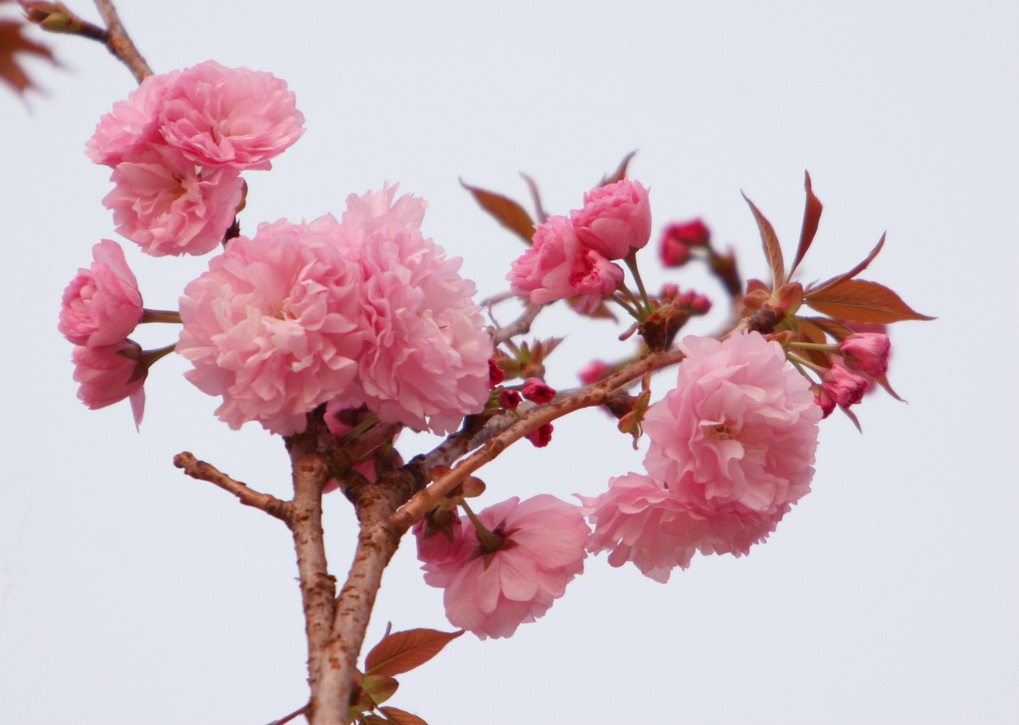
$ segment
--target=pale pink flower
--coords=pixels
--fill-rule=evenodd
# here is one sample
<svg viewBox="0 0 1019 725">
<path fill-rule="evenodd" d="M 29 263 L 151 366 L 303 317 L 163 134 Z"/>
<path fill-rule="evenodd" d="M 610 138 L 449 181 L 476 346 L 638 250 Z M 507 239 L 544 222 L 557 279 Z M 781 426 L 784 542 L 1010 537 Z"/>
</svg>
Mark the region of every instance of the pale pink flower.
<svg viewBox="0 0 1019 725">
<path fill-rule="evenodd" d="M 611 260 L 624 258 L 633 250 L 641 249 L 649 242 L 651 230 L 651 216 L 648 192 L 639 182 L 625 179 L 599 187 L 585 194 L 583 208 L 569 213 L 578 237 L 584 245 Z"/>
<path fill-rule="evenodd" d="M 477 533 L 467 517 L 461 518 L 463 538 L 457 547 L 444 558 L 424 561 L 425 580 L 429 585 L 445 589 L 444 600 L 447 617 L 453 625 L 472 632 L 480 638 L 511 636 L 521 623 L 534 621 L 545 614 L 555 600 L 562 596 L 568 583 L 582 571 L 589 529 L 579 508 L 549 495 L 540 495 L 522 502 L 515 497 L 484 510 L 477 515 L 485 527 L 503 542 L 501 548 L 486 554 L 482 549 Z"/>
<path fill-rule="evenodd" d="M 114 241 L 104 240 L 93 247 L 94 262 L 88 270 L 82 268 L 64 291 L 58 329 L 71 343 L 91 347 L 112 345 L 125 339 L 136 327 L 143 315 L 142 300 L 135 277 L 127 264 L 121 247 Z"/>
<path fill-rule="evenodd" d="M 581 295 L 579 308 L 583 311 L 590 311 L 597 307 L 603 296 L 614 292 L 624 277 L 622 269 L 598 252 L 583 245 L 579 239 L 569 218 L 562 216 L 552 216 L 542 225 L 536 228 L 532 247 L 511 264 L 511 270 L 507 276 L 514 294 L 529 299 L 532 304 L 542 304 Z"/>
<path fill-rule="evenodd" d="M 676 566 L 687 568 L 697 550 L 704 554 L 746 554 L 752 545 L 766 538 L 789 507 L 785 504 L 780 513 L 764 514 L 748 511 L 737 505 L 730 505 L 709 513 L 697 511 L 649 476 L 635 473 L 609 479 L 609 490 L 597 497 L 578 496 L 584 504 L 584 512 L 595 527 L 588 547 L 591 552 L 610 551 L 608 562 L 615 568 L 632 561 L 648 578 L 665 583 Z"/>
<path fill-rule="evenodd" d="M 96 163 L 114 166 L 150 144 L 162 144 L 158 120 L 160 105 L 167 90 L 177 82 L 180 70 L 165 74 L 148 76 L 131 92 L 126 100 L 116 102 L 110 113 L 102 116 L 93 136 L 86 144 L 86 154 Z"/>
<path fill-rule="evenodd" d="M 168 147 L 153 147 L 117 164 L 110 179 L 117 185 L 103 200 L 104 205 L 113 210 L 117 232 L 139 244 L 144 251 L 154 256 L 206 253 L 216 248 L 233 222 L 237 207 L 242 197 L 243 182 L 236 171 L 228 169 L 198 169 L 189 161 Z"/>
<path fill-rule="evenodd" d="M 677 386 L 649 408 L 643 424 L 651 444 L 644 461 L 647 472 L 694 512 L 707 518 L 720 513 L 750 513 L 773 517 L 776 522 L 792 504 L 809 491 L 821 410 L 815 405 L 809 382 L 786 363 L 783 347 L 755 333 L 734 335 L 724 341 L 688 336 L 679 348 L 688 355 L 679 366 Z"/>
<path fill-rule="evenodd" d="M 400 422 L 414 429 L 446 434 L 456 429 L 465 415 L 480 413 L 488 399 L 492 345 L 479 309 L 473 302 L 474 283 L 459 277 L 460 258 L 447 259 L 443 249 L 422 236 L 419 228 L 426 202 L 407 194 L 395 200 L 396 186 L 346 199 L 348 208 L 338 225 L 332 217 L 324 217 L 311 225 L 334 237 L 338 248 L 360 265 L 363 282 L 361 297 L 361 330 L 367 334 L 367 343 L 358 361 L 358 375 L 352 388 L 338 397 L 336 403 L 344 408 L 367 404 L 384 422 Z"/>
<path fill-rule="evenodd" d="M 456 510 L 447 511 L 434 510 L 414 525 L 413 530 L 416 540 L 419 560 L 434 565 L 447 561 L 458 556 L 469 556 L 470 552 L 463 553 L 464 545 L 464 526 Z M 470 546 L 476 547 L 477 543 L 475 539 Z"/>
<path fill-rule="evenodd" d="M 285 82 L 268 73 L 254 71 L 244 68 L 230 69 L 210 60 L 180 72 L 162 97 L 159 112 L 159 123 L 162 137 L 197 165 L 237 169 L 271 169 L 270 161 L 295 142 L 303 133 L 304 116 L 297 109 L 293 92 L 289 91 Z"/>
<path fill-rule="evenodd" d="M 312 231 L 307 224 L 294 225 L 283 220 L 261 225 L 254 238 L 239 237 L 231 241 L 224 253 L 210 260 L 210 270 L 188 285 L 179 303 L 183 328 L 176 350 L 195 365 L 185 376 L 206 394 L 224 396 L 216 414 L 234 429 L 251 420 L 258 420 L 264 428 L 284 436 L 305 430 L 307 412 L 344 393 L 353 382 L 364 347 L 365 330 L 362 321 L 360 267 L 346 259 L 330 239 Z"/>
<path fill-rule="evenodd" d="M 887 373 L 890 348 L 890 342 L 888 336 L 884 334 L 868 332 L 851 334 L 839 344 L 839 350 L 846 366 L 875 377 L 882 377 Z"/>
<path fill-rule="evenodd" d="M 140 424 L 144 411 L 145 395 L 143 385 L 147 375 L 147 368 L 141 360 L 142 350 L 138 344 L 130 340 L 122 340 L 114 344 L 95 347 L 76 346 L 71 354 L 75 367 L 73 379 L 80 384 L 77 397 L 89 408 L 94 410 L 108 406 L 125 399 L 130 399 L 133 414 L 136 425 Z"/>
</svg>

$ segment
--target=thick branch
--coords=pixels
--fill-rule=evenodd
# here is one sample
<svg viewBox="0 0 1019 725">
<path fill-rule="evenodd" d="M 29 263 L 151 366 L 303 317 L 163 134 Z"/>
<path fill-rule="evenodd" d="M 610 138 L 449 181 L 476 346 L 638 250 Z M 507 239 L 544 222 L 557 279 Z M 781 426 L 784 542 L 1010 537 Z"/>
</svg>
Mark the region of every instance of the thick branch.
<svg viewBox="0 0 1019 725">
<path fill-rule="evenodd" d="M 112 0 L 94 0 L 106 26 L 106 35 L 102 40 L 111 53 L 126 65 L 139 83 L 153 73 L 127 33 L 121 21 Z"/>
<path fill-rule="evenodd" d="M 189 452 L 182 452 L 174 457 L 173 461 L 175 466 L 182 469 L 184 473 L 193 478 L 210 482 L 236 496 L 242 504 L 257 508 L 288 523 L 290 516 L 290 504 L 267 494 L 255 491 L 242 482 L 237 481 L 223 473 L 207 462 L 198 460 Z"/>
<path fill-rule="evenodd" d="M 451 471 L 414 496 L 410 501 L 389 518 L 396 531 L 405 531 L 436 505 L 454 488 L 481 467 L 498 456 L 510 445 L 545 424 L 581 408 L 601 405 L 611 397 L 615 389 L 641 376 L 645 373 L 680 361 L 685 355 L 677 350 L 649 354 L 604 379 L 600 383 L 538 408 L 526 415 L 502 432 L 487 441 L 481 449 L 462 461 Z"/>
</svg>

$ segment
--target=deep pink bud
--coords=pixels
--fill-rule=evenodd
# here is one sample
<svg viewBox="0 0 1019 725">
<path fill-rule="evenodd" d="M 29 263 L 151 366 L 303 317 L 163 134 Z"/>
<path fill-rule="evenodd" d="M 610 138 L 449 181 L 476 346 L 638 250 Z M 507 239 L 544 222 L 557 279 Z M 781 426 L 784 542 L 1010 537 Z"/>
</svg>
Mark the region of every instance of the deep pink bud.
<svg viewBox="0 0 1019 725">
<path fill-rule="evenodd" d="M 692 246 L 707 246 L 710 241 L 710 232 L 699 218 L 690 222 L 670 225 L 667 229 L 662 239 L 660 253 L 664 265 L 668 267 L 675 267 L 684 265 L 690 258 Z"/>
<path fill-rule="evenodd" d="M 869 384 L 866 378 L 840 365 L 833 365 L 826 376 L 823 386 L 825 390 L 835 401 L 840 407 L 847 407 L 860 402 Z"/>
<path fill-rule="evenodd" d="M 601 361 L 592 361 L 578 372 L 578 377 L 584 385 L 592 385 L 602 380 L 614 371 L 613 367 Z"/>
<path fill-rule="evenodd" d="M 498 365 L 494 359 L 490 358 L 488 362 L 489 370 L 489 384 L 490 388 L 493 388 L 505 380 L 506 374 Z"/>
<path fill-rule="evenodd" d="M 548 423 L 529 433 L 525 436 L 535 447 L 540 448 L 545 447 L 550 443 L 553 431 L 552 423 Z"/>
<path fill-rule="evenodd" d="M 890 348 L 890 341 L 886 335 L 877 333 L 856 333 L 843 340 L 839 346 L 839 350 L 843 357 L 846 366 L 876 377 L 881 377 L 887 373 Z"/>
<path fill-rule="evenodd" d="M 499 392 L 498 400 L 501 407 L 509 409 L 516 409 L 519 405 L 522 399 L 520 393 L 515 390 L 506 390 L 504 389 Z"/>
<path fill-rule="evenodd" d="M 531 377 L 526 379 L 521 391 L 525 398 L 537 404 L 542 404 L 550 402 L 556 396 L 556 390 L 547 385 L 544 381 L 538 378 Z"/>
</svg>

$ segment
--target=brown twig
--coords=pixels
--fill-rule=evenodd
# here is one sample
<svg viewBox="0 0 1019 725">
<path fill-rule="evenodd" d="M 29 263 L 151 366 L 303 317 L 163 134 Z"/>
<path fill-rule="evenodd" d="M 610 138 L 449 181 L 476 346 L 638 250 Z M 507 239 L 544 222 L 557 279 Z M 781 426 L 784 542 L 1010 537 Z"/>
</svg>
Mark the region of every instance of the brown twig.
<svg viewBox="0 0 1019 725">
<path fill-rule="evenodd" d="M 290 516 L 290 504 L 267 494 L 255 491 L 242 482 L 236 481 L 207 462 L 198 460 L 189 452 L 182 452 L 174 457 L 173 461 L 175 466 L 183 470 L 185 474 L 193 478 L 210 482 L 236 496 L 242 504 L 260 509 L 266 513 L 282 520 L 288 523 Z"/>
<path fill-rule="evenodd" d="M 404 532 L 431 509 L 456 486 L 481 467 L 501 454 L 507 447 L 543 425 L 578 409 L 602 404 L 611 397 L 614 390 L 648 372 L 680 361 L 685 355 L 678 351 L 664 351 L 650 354 L 614 373 L 595 385 L 537 408 L 485 443 L 481 449 L 462 461 L 447 474 L 437 479 L 425 489 L 419 492 L 401 508 L 390 516 L 390 522 L 397 532 Z"/>
<path fill-rule="evenodd" d="M 151 70 L 126 31 L 112 0 L 95 0 L 95 4 L 106 26 L 105 36 L 102 41 L 113 55 L 126 65 L 139 83 L 147 77 L 153 75 Z"/>
<path fill-rule="evenodd" d="M 543 308 L 543 305 L 535 305 L 529 303 L 520 317 L 508 325 L 495 330 L 492 335 L 492 341 L 495 346 L 515 336 L 529 332 L 532 323 Z"/>
</svg>

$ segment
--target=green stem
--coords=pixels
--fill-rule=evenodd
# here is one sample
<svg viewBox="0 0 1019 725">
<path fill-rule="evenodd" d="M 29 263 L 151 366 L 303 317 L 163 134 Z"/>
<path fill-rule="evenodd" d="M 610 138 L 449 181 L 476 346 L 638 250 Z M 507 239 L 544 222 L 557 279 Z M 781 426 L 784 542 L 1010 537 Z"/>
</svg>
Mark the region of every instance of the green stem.
<svg viewBox="0 0 1019 725">
<path fill-rule="evenodd" d="M 640 274 L 636 260 L 636 250 L 631 250 L 624 261 L 634 278 L 641 296 L 645 310 L 649 313 L 651 312 L 651 304 Z"/>
<path fill-rule="evenodd" d="M 480 543 L 483 550 L 487 552 L 492 552 L 497 551 L 501 548 L 503 543 L 501 539 L 489 530 L 484 525 L 478 518 L 463 498 L 457 503 L 462 507 L 475 528 Z"/>
<path fill-rule="evenodd" d="M 168 323 L 181 324 L 181 319 L 178 311 L 144 309 L 140 323 Z"/>
</svg>

